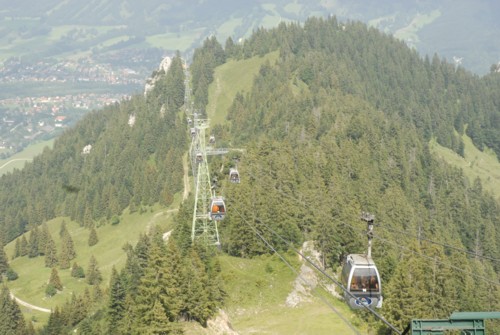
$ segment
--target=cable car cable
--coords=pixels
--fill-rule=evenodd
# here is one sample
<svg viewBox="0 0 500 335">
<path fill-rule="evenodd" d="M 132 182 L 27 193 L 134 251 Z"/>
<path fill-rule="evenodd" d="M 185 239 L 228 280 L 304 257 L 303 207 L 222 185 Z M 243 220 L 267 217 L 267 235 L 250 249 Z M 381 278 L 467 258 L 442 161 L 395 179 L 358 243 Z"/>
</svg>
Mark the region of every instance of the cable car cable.
<svg viewBox="0 0 500 335">
<path fill-rule="evenodd" d="M 358 298 L 350 292 L 337 280 L 332 277 L 314 263 L 307 258 L 288 241 L 285 239 L 275 231 L 262 221 L 257 218 L 255 219 L 280 239 L 290 248 L 296 253 L 302 257 L 311 265 L 329 279 L 340 288 L 348 295 L 354 299 Z M 370 307 L 364 304 L 361 305 L 372 313 L 376 317 L 398 334 L 401 335 L 402 333 L 390 323 L 381 315 L 375 311 Z M 252 225 L 244 219 L 244 218 L 240 213 L 233 209 L 233 212 L 236 212 L 246 224 L 252 227 Z"/>
<path fill-rule="evenodd" d="M 403 249 L 411 252 L 424 258 L 426 258 L 445 266 L 449 266 L 449 267 L 462 272 L 470 275 L 477 278 L 477 279 L 481 279 L 486 282 L 497 286 L 500 286 L 500 282 L 496 281 L 493 281 L 483 276 L 475 274 L 475 273 L 467 271 L 460 267 L 454 265 L 450 263 L 445 262 L 424 254 L 420 253 L 417 252 L 396 243 L 388 240 L 376 235 L 374 235 L 374 237 L 384 242 L 395 245 Z"/>
<path fill-rule="evenodd" d="M 410 252 L 421 257 L 429 259 L 442 265 L 447 266 L 454 269 L 470 275 L 477 278 L 494 285 L 500 286 L 500 282 L 493 281 L 485 277 L 463 269 L 463 268 L 456 266 L 451 263 L 445 262 L 424 254 L 415 251 L 405 247 L 395 242 L 390 241 L 375 234 L 374 233 L 374 237 L 386 243 L 394 245 L 402 249 Z M 354 229 L 359 230 L 361 229 L 344 222 L 342 223 Z"/>
<path fill-rule="evenodd" d="M 450 249 L 468 254 L 475 257 L 485 259 L 496 262 L 500 262 L 500 259 L 495 258 L 478 254 L 472 251 L 455 247 L 445 243 L 439 242 L 434 241 L 424 237 L 420 237 L 416 235 L 409 234 L 408 232 L 404 232 L 393 228 L 389 228 L 383 225 L 379 224 L 375 224 L 375 226 L 385 229 L 389 231 L 396 232 L 404 235 L 413 237 L 419 240 L 422 240 L 427 242 L 445 247 Z"/>
<path fill-rule="evenodd" d="M 465 249 L 458 248 L 445 243 L 437 242 L 430 239 L 424 237 L 420 237 L 413 235 L 415 238 L 426 241 L 433 244 L 439 245 L 445 247 L 474 256 L 474 257 L 479 258 L 486 259 L 495 262 L 500 262 L 500 259 L 483 255 L 480 255 L 472 251 Z M 304 202 L 289 195 L 285 193 L 280 189 L 275 188 L 277 191 L 288 198 L 295 200 L 298 204 L 304 205 Z M 405 232 L 399 231 L 392 228 L 388 228 L 383 225 L 379 224 L 375 224 L 375 226 L 385 228 L 383 229 L 391 230 L 406 235 L 412 235 Z M 342 223 L 341 221 L 334 219 L 332 220 Z M 251 176 L 255 178 L 252 174 L 247 172 Z"/>
<path fill-rule="evenodd" d="M 263 222 L 261 220 L 257 219 L 263 225 L 284 242 L 290 248 L 295 252 L 301 256 L 310 264 L 317 270 L 319 271 L 333 282 L 338 286 L 348 295 L 352 298 L 356 299 L 357 297 L 348 290 L 338 281 L 325 272 L 314 263 L 307 258 L 288 241 Z M 399 334 L 402 333 L 385 319 L 385 318 L 368 306 L 363 304 L 362 306 L 371 312 L 375 316 L 378 318 L 393 330 Z"/>
<path fill-rule="evenodd" d="M 336 313 L 339 318 L 343 320 L 356 335 L 361 335 L 348 320 L 341 315 L 326 299 L 318 293 L 316 288 L 314 288 L 312 284 L 300 275 L 293 267 L 274 247 L 260 234 L 256 228 L 243 219 L 242 215 L 238 211 L 233 211 L 239 215 L 262 241 L 289 267 L 306 285 L 310 287 L 325 304 L 335 313 Z"/>
</svg>

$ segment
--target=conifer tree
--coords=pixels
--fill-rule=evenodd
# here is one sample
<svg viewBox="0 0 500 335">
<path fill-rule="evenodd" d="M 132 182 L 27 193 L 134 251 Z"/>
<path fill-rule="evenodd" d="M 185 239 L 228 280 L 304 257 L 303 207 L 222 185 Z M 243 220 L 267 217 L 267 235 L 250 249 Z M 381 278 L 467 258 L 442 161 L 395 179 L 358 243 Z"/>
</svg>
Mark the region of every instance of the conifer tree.
<svg viewBox="0 0 500 335">
<path fill-rule="evenodd" d="M 51 275 L 49 281 L 49 285 L 51 285 L 58 290 L 61 291 L 63 290 L 63 286 L 59 277 L 58 272 L 56 268 L 52 268 Z"/>
<path fill-rule="evenodd" d="M 99 302 L 101 301 L 103 297 L 103 293 L 101 288 L 99 284 L 95 285 L 93 285 L 92 296 L 92 300 L 95 302 Z"/>
<path fill-rule="evenodd" d="M 52 239 L 46 223 L 45 221 L 43 224 L 42 222 L 41 228 L 39 232 L 39 238 L 38 245 L 39 255 L 45 255 L 46 250 L 48 241 L 50 239 Z"/>
<path fill-rule="evenodd" d="M 65 322 L 64 321 L 63 316 L 58 306 L 56 306 L 53 312 L 50 314 L 48 322 L 46 326 L 43 330 L 46 334 L 61 335 L 65 334 L 64 329 Z"/>
<path fill-rule="evenodd" d="M 25 334 L 26 328 L 25 321 L 20 309 L 16 302 L 11 298 L 8 288 L 3 284 L 0 290 L 0 334 L 10 334 L 14 335 L 19 334 Z"/>
<path fill-rule="evenodd" d="M 74 262 L 71 269 L 71 276 L 75 278 L 84 278 L 85 276 L 85 274 L 83 268 L 80 266 L 75 262 Z"/>
<path fill-rule="evenodd" d="M 181 309 L 182 301 L 179 297 L 181 288 L 182 274 L 182 260 L 180 252 L 174 240 L 170 239 L 167 244 L 167 251 L 163 257 L 165 257 L 164 264 L 164 268 L 159 268 L 157 271 L 161 272 L 162 289 L 163 291 L 159 298 L 164 306 L 168 306 L 168 310 L 166 312 L 170 320 L 177 320 Z M 158 243 L 163 243 L 163 239 L 161 242 L 155 242 Z"/>
<path fill-rule="evenodd" d="M 122 272 L 123 283 L 126 288 L 127 293 L 133 296 L 137 293 L 137 288 L 139 284 L 141 277 L 143 273 L 143 270 L 140 265 L 139 260 L 131 245 L 127 244 L 124 249 L 127 255 L 127 259 L 126 262 L 125 267 Z"/>
<path fill-rule="evenodd" d="M 20 256 L 24 256 L 28 255 L 29 248 L 28 246 L 28 242 L 25 236 L 25 234 L 23 234 L 21 238 L 20 249 Z"/>
<path fill-rule="evenodd" d="M 165 312 L 165 310 L 158 298 L 157 298 L 154 303 L 153 307 L 146 317 L 149 319 L 149 324 L 146 328 L 153 334 L 173 334 L 178 333 L 179 327 L 176 325 L 170 322 Z"/>
<path fill-rule="evenodd" d="M 61 251 L 58 258 L 58 262 L 60 269 L 68 269 L 70 266 L 70 260 L 68 254 Z"/>
<path fill-rule="evenodd" d="M 59 265 L 61 269 L 68 269 L 70 266 L 70 261 L 76 257 L 76 251 L 75 253 L 73 241 L 67 229 L 64 229 L 62 234 L 61 241 L 61 252 L 59 258 Z"/>
<path fill-rule="evenodd" d="M 178 274 L 170 272 L 166 265 L 167 259 L 173 255 L 168 255 L 162 242 L 160 237 L 154 235 L 151 239 L 151 246 L 148 261 L 148 265 L 145 269 L 138 288 L 138 292 L 135 298 L 135 318 L 138 325 L 139 329 L 144 329 L 151 321 L 151 311 L 158 298 L 163 306 L 168 306 L 169 310 L 165 312 L 170 320 L 174 320 L 178 314 L 180 301 L 171 299 L 175 296 L 178 299 L 179 288 L 169 281 L 168 277 L 172 278 Z"/>
<path fill-rule="evenodd" d="M 90 229 L 89 239 L 88 240 L 88 244 L 89 246 L 93 246 L 97 244 L 98 243 L 98 239 L 96 230 L 93 225 L 92 225 Z"/>
<path fill-rule="evenodd" d="M 69 308 L 69 313 L 68 322 L 70 326 L 74 326 L 83 320 L 88 313 L 90 306 L 90 302 L 84 299 L 82 295 L 78 295 L 73 292 L 72 297 Z"/>
<path fill-rule="evenodd" d="M 29 242 L 28 257 L 30 258 L 37 257 L 39 254 L 39 234 L 38 227 L 36 226 L 31 230 L 30 235 Z"/>
<path fill-rule="evenodd" d="M 83 295 L 83 299 L 88 302 L 90 306 L 94 303 L 94 301 L 88 287 L 85 287 L 84 293 Z"/>
<path fill-rule="evenodd" d="M 86 280 L 89 285 L 96 285 L 100 284 L 102 280 L 102 276 L 98 267 L 98 265 L 97 261 L 94 256 L 95 255 L 92 255 L 89 261 L 88 270 L 87 268 L 86 275 Z"/>
<path fill-rule="evenodd" d="M 17 238 L 15 242 L 15 245 L 14 254 L 12 258 L 13 259 L 14 259 L 21 256 L 21 243 L 19 238 Z"/>
<path fill-rule="evenodd" d="M 94 223 L 92 215 L 92 211 L 88 205 L 85 209 L 84 218 L 84 227 L 91 227 L 95 224 Z"/>
<path fill-rule="evenodd" d="M 47 242 L 46 241 L 45 256 L 45 267 L 51 268 L 57 265 L 58 264 L 58 260 L 56 246 L 54 242 L 50 236 L 49 235 Z"/>
<path fill-rule="evenodd" d="M 107 307 L 108 321 L 109 328 L 108 329 L 108 334 L 121 334 L 119 327 L 120 321 L 123 317 L 125 310 L 125 303 L 126 293 L 125 288 L 121 279 L 118 273 L 113 266 L 110 282 L 109 289 L 109 298 Z"/>
<path fill-rule="evenodd" d="M 62 238 L 66 231 L 67 231 L 66 222 L 65 220 L 62 220 L 60 227 L 59 234 L 60 237 Z"/>
<path fill-rule="evenodd" d="M 188 320 L 197 320 L 203 325 L 205 325 L 208 318 L 211 314 L 209 295 L 206 289 L 208 286 L 208 276 L 207 278 L 205 267 L 195 250 L 193 249 L 188 257 L 184 258 L 184 263 L 182 270 L 181 292 L 179 296 L 182 297 L 182 307 L 180 313 Z"/>
<path fill-rule="evenodd" d="M 9 266 L 7 256 L 4 250 L 3 246 L 0 245 L 0 277 L 1 279 L 1 275 L 5 274 L 9 268 Z"/>
</svg>

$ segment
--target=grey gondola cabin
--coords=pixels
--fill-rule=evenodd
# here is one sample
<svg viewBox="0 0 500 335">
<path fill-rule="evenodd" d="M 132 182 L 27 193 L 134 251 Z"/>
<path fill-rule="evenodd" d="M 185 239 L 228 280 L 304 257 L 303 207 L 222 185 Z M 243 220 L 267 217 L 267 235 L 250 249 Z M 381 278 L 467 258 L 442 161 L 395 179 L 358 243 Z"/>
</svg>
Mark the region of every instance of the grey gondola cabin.
<svg viewBox="0 0 500 335">
<path fill-rule="evenodd" d="M 210 210 L 210 217 L 212 220 L 219 221 L 223 220 L 226 214 L 226 208 L 223 197 L 218 196 L 220 197 L 213 197 L 211 201 Z"/>
<path fill-rule="evenodd" d="M 231 183 L 240 183 L 240 176 L 238 170 L 235 168 L 230 168 L 229 173 L 229 178 Z"/>
<path fill-rule="evenodd" d="M 197 152 L 199 153 L 196 153 L 196 162 L 198 163 L 202 163 L 203 161 L 203 156 L 201 152 Z"/>
<path fill-rule="evenodd" d="M 364 308 L 365 306 L 381 308 L 383 299 L 380 276 L 377 268 L 371 257 L 363 254 L 351 254 L 346 257 L 342 271 L 342 282 L 346 290 L 344 293 L 344 298 L 350 307 L 354 309 Z"/>
</svg>

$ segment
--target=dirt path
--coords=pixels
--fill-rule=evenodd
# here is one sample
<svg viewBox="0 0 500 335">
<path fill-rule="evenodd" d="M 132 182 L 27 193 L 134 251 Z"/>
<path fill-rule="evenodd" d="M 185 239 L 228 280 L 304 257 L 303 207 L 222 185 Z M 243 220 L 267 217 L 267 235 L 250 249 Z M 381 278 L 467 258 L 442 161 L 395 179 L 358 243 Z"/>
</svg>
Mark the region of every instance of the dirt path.
<svg viewBox="0 0 500 335">
<path fill-rule="evenodd" d="M 31 309 L 47 313 L 51 313 L 51 310 L 30 304 L 16 297 L 11 293 L 10 294 L 11 298 L 15 300 L 18 304 Z"/>
<path fill-rule="evenodd" d="M 17 159 L 12 159 L 0 166 L 0 170 L 1 169 L 5 167 L 11 163 L 15 162 L 16 161 L 30 161 L 33 159 L 29 158 L 15 158 Z"/>
</svg>

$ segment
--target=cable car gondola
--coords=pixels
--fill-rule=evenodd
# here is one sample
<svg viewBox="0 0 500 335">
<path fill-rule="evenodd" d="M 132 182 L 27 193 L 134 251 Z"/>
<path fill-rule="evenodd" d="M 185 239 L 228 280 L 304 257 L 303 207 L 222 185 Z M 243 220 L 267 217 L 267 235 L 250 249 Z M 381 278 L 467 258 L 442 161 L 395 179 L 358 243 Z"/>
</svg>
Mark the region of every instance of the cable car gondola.
<svg viewBox="0 0 500 335">
<path fill-rule="evenodd" d="M 230 168 L 229 173 L 229 178 L 231 183 L 240 183 L 240 178 L 238 170 L 235 168 Z"/>
<path fill-rule="evenodd" d="M 374 216 L 368 213 L 362 213 L 361 219 L 367 222 L 368 249 L 366 254 L 350 254 L 346 257 L 342 271 L 342 281 L 345 289 L 344 293 L 344 297 L 349 306 L 354 309 L 364 308 L 364 306 L 381 308 L 383 299 L 382 295 L 381 280 L 378 270 L 371 256 L 371 252 L 373 235 L 373 226 Z"/>
<path fill-rule="evenodd" d="M 209 139 L 209 143 L 211 144 L 215 144 L 215 136 L 214 135 L 210 135 Z"/>
<path fill-rule="evenodd" d="M 190 132 L 192 137 L 194 137 L 196 134 L 196 128 L 190 128 Z"/>
<path fill-rule="evenodd" d="M 219 196 L 217 197 L 213 196 L 211 200 L 210 209 L 210 219 L 217 221 L 219 221 L 223 220 L 226 214 L 226 209 L 223 197 Z"/>
<path fill-rule="evenodd" d="M 342 271 L 342 281 L 345 288 L 344 297 L 349 306 L 354 309 L 363 308 L 364 305 L 374 307 L 381 308 L 383 299 L 382 295 L 380 275 L 374 262 L 370 256 L 362 254 L 350 254 L 346 257 Z"/>
<path fill-rule="evenodd" d="M 196 153 L 196 162 L 198 163 L 202 163 L 203 161 L 203 156 L 201 152 L 197 152 L 199 153 Z"/>
</svg>

